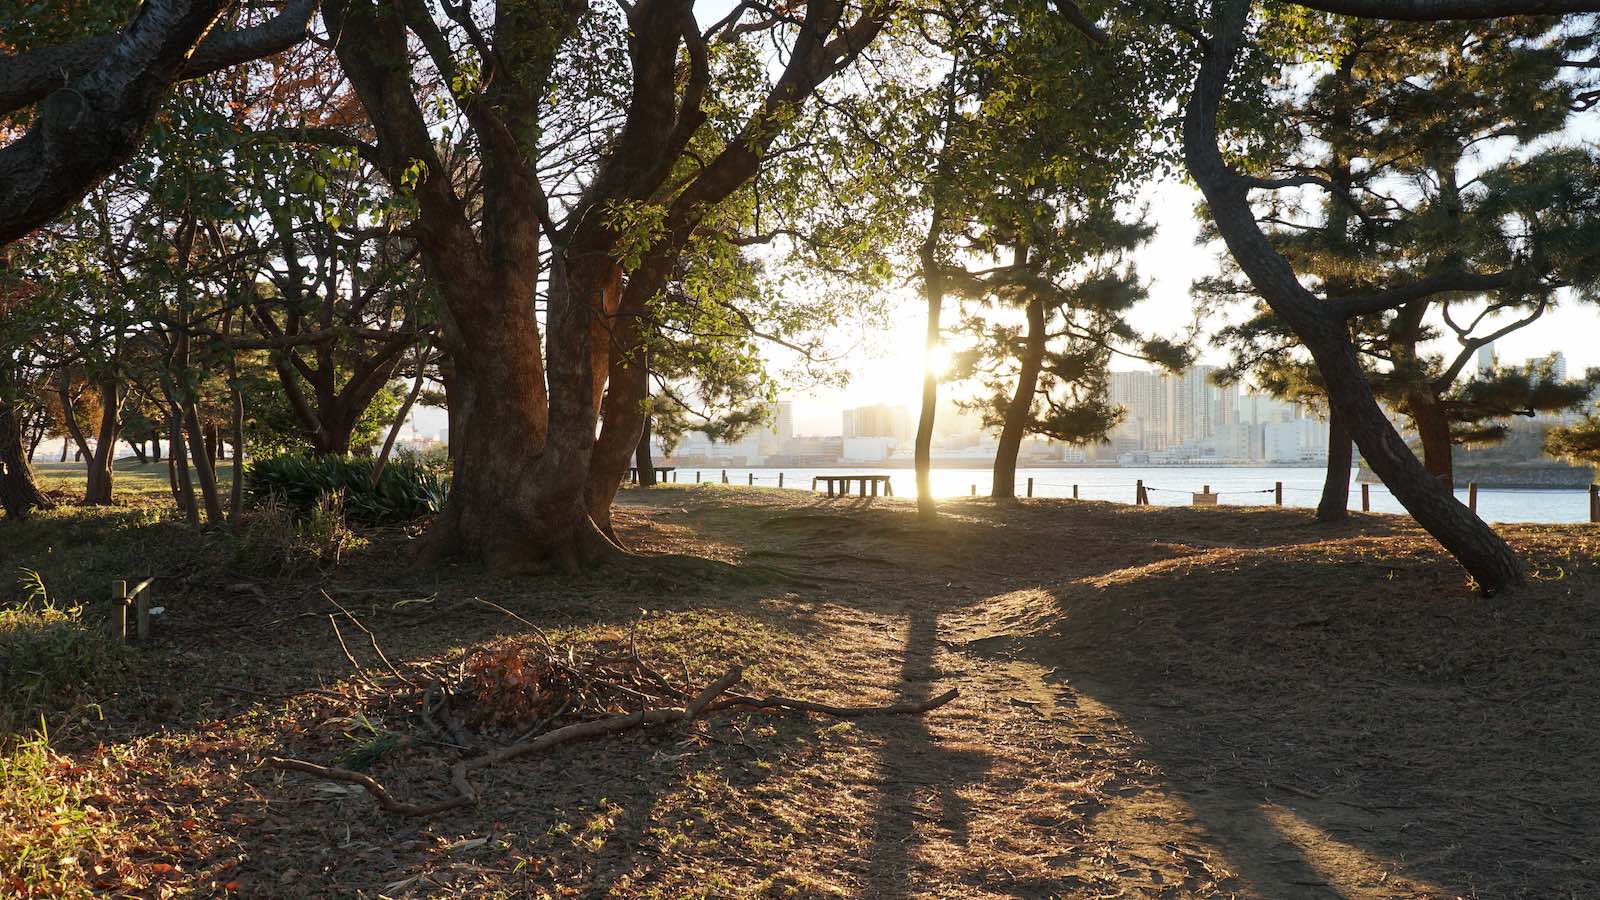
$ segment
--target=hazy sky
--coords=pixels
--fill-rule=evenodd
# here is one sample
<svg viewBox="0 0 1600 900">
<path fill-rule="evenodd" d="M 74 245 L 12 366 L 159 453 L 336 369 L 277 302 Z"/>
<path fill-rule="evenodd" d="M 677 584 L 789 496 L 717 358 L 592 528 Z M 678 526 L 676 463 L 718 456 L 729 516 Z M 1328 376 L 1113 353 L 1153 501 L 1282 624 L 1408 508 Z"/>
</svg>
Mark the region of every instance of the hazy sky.
<svg viewBox="0 0 1600 900">
<path fill-rule="evenodd" d="M 1155 186 L 1149 194 L 1150 210 L 1159 230 L 1152 242 L 1135 255 L 1140 274 L 1150 282 L 1150 297 L 1130 318 L 1139 329 L 1175 337 L 1183 333 L 1194 323 L 1195 311 L 1189 286 L 1198 277 L 1218 271 L 1217 254 L 1227 252 L 1220 244 L 1196 245 L 1200 226 L 1193 215 L 1199 192 L 1175 180 Z M 804 434 L 839 433 L 842 408 L 880 402 L 901 403 L 914 407 L 919 402 L 924 311 L 922 298 L 909 289 L 898 304 L 894 328 L 864 343 L 855 360 L 849 385 L 842 389 L 786 393 L 782 397 L 795 402 L 797 432 Z M 1576 375 L 1591 366 L 1600 366 L 1600 307 L 1568 299 L 1534 323 L 1495 344 L 1500 360 L 1514 362 L 1560 350 L 1566 355 L 1570 374 Z M 1117 357 L 1112 368 L 1121 370 L 1144 368 L 1139 362 Z M 1201 362 L 1220 362 L 1218 353 L 1203 343 Z M 946 325 L 953 318 L 947 302 Z"/>
</svg>

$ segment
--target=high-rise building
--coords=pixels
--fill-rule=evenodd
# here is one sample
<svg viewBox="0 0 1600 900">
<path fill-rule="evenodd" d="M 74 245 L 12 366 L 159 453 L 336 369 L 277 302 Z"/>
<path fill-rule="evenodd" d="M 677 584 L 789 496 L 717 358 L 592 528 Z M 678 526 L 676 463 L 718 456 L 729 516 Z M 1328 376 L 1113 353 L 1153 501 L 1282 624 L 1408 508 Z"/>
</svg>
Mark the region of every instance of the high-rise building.
<svg viewBox="0 0 1600 900">
<path fill-rule="evenodd" d="M 793 404 L 789 401 L 780 401 L 776 404 L 773 423 L 762 431 L 760 442 L 763 452 L 770 454 L 782 452 L 784 447 L 794 436 L 794 427 Z"/>
<path fill-rule="evenodd" d="M 774 425 L 774 429 L 779 442 L 784 442 L 794 437 L 794 420 L 793 403 L 789 401 L 778 401 Z"/>
<path fill-rule="evenodd" d="M 1564 354 L 1560 351 L 1555 351 L 1545 356 L 1527 359 L 1523 367 L 1531 373 L 1536 373 L 1548 365 L 1551 374 L 1558 382 L 1567 380 L 1568 367 Z"/>
<path fill-rule="evenodd" d="M 1167 394 L 1163 375 L 1147 371 L 1111 372 L 1108 385 L 1109 401 L 1126 409 L 1124 420 L 1112 434 L 1115 441 L 1131 443 L 1135 449 L 1148 450 L 1166 449 L 1168 445 L 1168 411 Z"/>
<path fill-rule="evenodd" d="M 1169 444 L 1173 446 L 1198 443 L 1212 438 L 1229 413 L 1235 414 L 1237 391 L 1232 387 L 1227 389 L 1235 399 L 1225 404 L 1222 398 L 1223 390 L 1212 382 L 1211 377 L 1217 370 L 1216 366 L 1196 365 L 1188 368 L 1178 375 L 1164 377 L 1168 409 L 1167 423 Z"/>
<path fill-rule="evenodd" d="M 882 437 L 908 440 L 911 435 L 910 415 L 907 407 L 899 405 L 879 404 L 844 410 L 841 432 L 844 438 Z"/>
<path fill-rule="evenodd" d="M 1488 375 L 1496 366 L 1496 357 L 1493 340 L 1478 349 L 1477 356 L 1477 368 L 1479 375 Z"/>
</svg>

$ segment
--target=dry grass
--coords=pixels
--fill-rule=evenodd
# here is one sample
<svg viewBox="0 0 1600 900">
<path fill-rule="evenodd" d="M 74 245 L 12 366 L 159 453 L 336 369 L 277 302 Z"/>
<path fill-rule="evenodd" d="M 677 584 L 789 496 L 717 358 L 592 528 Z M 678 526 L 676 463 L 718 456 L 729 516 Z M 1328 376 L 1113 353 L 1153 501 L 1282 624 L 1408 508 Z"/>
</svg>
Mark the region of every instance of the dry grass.
<svg viewBox="0 0 1600 900">
<path fill-rule="evenodd" d="M 805 494 L 705 486 L 627 492 L 620 527 L 644 553 L 689 553 L 712 561 L 649 560 L 581 578 L 494 579 L 459 569 L 397 571 L 410 539 L 402 529 L 378 532 L 337 570 L 288 581 L 197 569 L 170 590 L 172 616 L 158 648 L 139 653 L 140 680 L 105 702 L 106 719 L 67 739 L 29 777 L 30 790 L 72 791 L 65 808 L 96 807 L 116 822 L 53 872 L 55 889 L 100 883 L 134 895 L 239 893 L 248 896 L 918 896 L 1585 897 L 1600 894 L 1600 838 L 1587 826 L 1600 802 L 1600 746 L 1591 723 L 1599 704 L 1600 532 L 1576 525 L 1509 529 L 1536 576 L 1522 593 L 1486 601 L 1407 521 L 1375 515 L 1327 529 L 1293 511 L 1143 508 L 1063 501 L 951 502 L 940 526 L 921 527 L 904 501 L 817 500 Z M 357 701 L 316 590 L 326 589 L 375 629 L 392 659 L 451 660 L 520 629 L 514 621 L 463 598 L 489 597 L 567 641 L 618 640 L 642 607 L 644 648 L 669 671 L 704 677 L 744 663 L 754 688 L 857 704 L 961 688 L 958 701 L 926 717 L 842 722 L 721 713 L 682 730 L 644 731 L 482 771 L 483 803 L 423 822 L 383 815 L 361 790 L 255 766 L 270 751 L 335 763 L 356 754 L 407 800 L 447 796 L 446 770 L 459 751 L 421 740 L 415 713 Z M 13 842 L 46 847 L 49 814 L 23 811 L 3 820 Z"/>
</svg>

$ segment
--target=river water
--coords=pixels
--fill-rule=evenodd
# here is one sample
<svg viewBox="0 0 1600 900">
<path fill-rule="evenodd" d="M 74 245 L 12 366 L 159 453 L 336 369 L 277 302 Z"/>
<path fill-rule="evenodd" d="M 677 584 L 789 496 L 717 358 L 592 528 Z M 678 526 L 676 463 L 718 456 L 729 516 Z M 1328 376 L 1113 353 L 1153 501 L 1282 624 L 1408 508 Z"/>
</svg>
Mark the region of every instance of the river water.
<svg viewBox="0 0 1600 900">
<path fill-rule="evenodd" d="M 1275 481 L 1283 482 L 1285 506 L 1316 507 L 1325 470 L 1308 467 L 1161 467 L 1018 468 L 1016 495 L 1025 496 L 1027 480 L 1032 477 L 1034 497 L 1071 497 L 1075 483 L 1081 499 L 1133 503 L 1136 481 L 1143 479 L 1153 505 L 1188 505 L 1192 494 L 1208 484 L 1223 505 L 1271 505 Z M 1484 519 L 1494 522 L 1586 522 L 1588 518 L 1588 493 L 1581 489 L 1528 490 L 1483 488 L 1479 490 L 1478 511 Z M 758 486 L 775 487 L 781 470 L 785 488 L 810 490 L 813 475 L 889 474 L 897 497 L 915 497 L 915 475 L 910 469 L 857 468 L 721 468 L 687 466 L 676 471 L 678 483 L 694 482 L 697 471 L 706 482 L 719 482 L 725 470 L 730 484 L 748 484 L 752 474 Z M 987 496 L 992 475 L 988 469 L 948 468 L 932 471 L 932 490 L 936 497 L 966 496 L 973 491 Z M 1403 509 L 1384 486 L 1374 483 L 1370 489 L 1372 512 L 1403 513 Z M 1360 509 L 1360 490 L 1352 470 L 1351 509 Z M 1465 486 L 1455 492 L 1464 504 L 1468 498 Z"/>
</svg>

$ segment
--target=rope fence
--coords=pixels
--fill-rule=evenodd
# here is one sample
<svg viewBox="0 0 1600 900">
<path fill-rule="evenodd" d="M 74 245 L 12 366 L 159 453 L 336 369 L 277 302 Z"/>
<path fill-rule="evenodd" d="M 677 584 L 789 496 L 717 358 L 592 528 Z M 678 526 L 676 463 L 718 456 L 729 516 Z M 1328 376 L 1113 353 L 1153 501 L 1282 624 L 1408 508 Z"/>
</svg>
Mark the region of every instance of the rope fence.
<svg viewBox="0 0 1600 900">
<path fill-rule="evenodd" d="M 1132 482 L 1080 483 L 1028 478 L 1017 481 L 1018 492 L 1029 498 L 1034 497 L 1036 486 L 1071 490 L 1070 499 L 1081 499 L 1085 488 L 1102 495 L 1132 491 L 1135 505 L 1150 505 L 1150 493 L 1190 495 L 1192 505 L 1218 505 L 1219 498 L 1273 495 L 1273 505 L 1284 506 L 1284 493 L 1321 495 L 1323 488 L 1286 485 L 1279 480 L 1270 487 L 1257 489 L 1235 488 L 1213 491 L 1210 484 L 1202 484 L 1200 490 L 1146 484 L 1141 478 Z M 867 496 L 868 481 L 888 482 L 889 475 L 848 475 L 830 474 L 816 475 L 812 484 L 805 483 L 805 472 L 786 480 L 788 472 L 760 476 L 751 471 L 731 478 L 727 469 L 694 471 L 694 483 L 743 484 L 747 486 L 768 486 L 796 490 L 813 490 L 814 481 L 860 482 L 861 496 Z M 1476 513 L 1479 495 L 1526 495 L 1529 491 L 1507 488 L 1480 488 L 1476 482 L 1469 482 L 1465 487 L 1467 507 Z M 1370 512 L 1374 490 L 1392 499 L 1395 495 L 1385 485 L 1363 482 L 1358 484 L 1361 511 Z M 1600 484 L 1590 484 L 1588 488 L 1588 522 L 1600 524 Z M 657 467 L 657 483 L 678 481 L 678 471 L 672 467 Z M 969 485 L 969 496 L 977 496 L 978 486 L 976 482 Z M 879 496 L 874 483 L 871 496 Z M 847 486 L 839 495 L 850 495 Z M 636 472 L 630 477 L 637 482 Z"/>
</svg>

